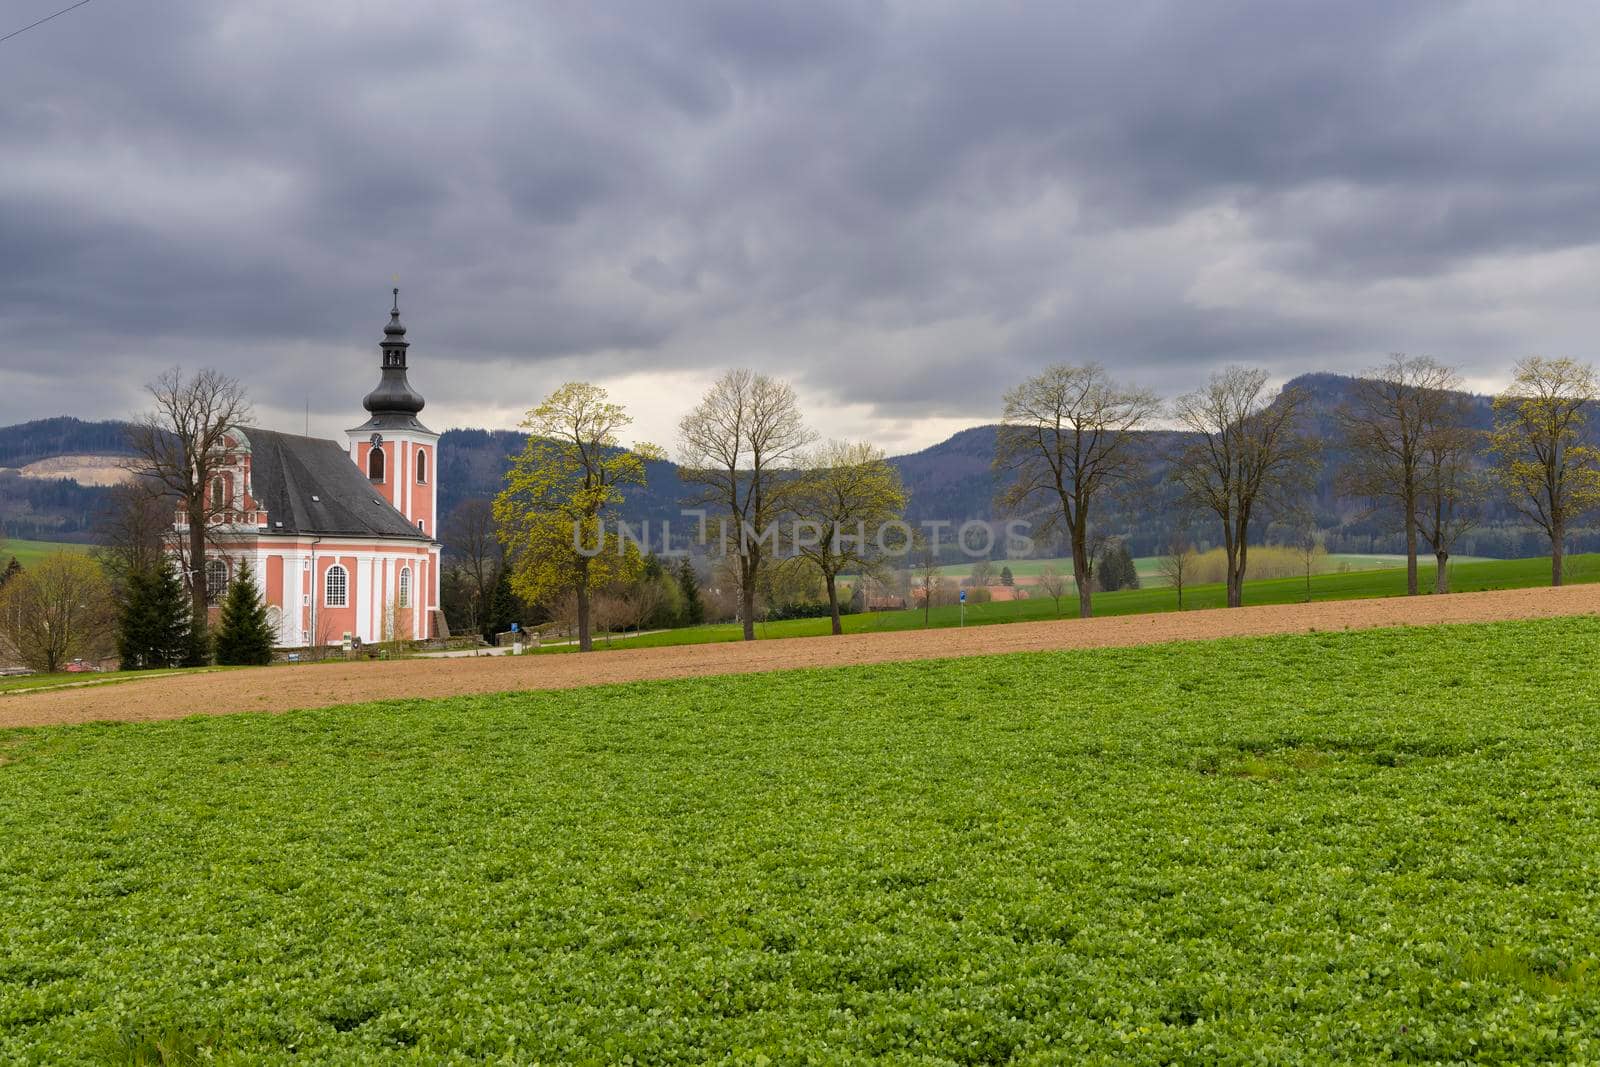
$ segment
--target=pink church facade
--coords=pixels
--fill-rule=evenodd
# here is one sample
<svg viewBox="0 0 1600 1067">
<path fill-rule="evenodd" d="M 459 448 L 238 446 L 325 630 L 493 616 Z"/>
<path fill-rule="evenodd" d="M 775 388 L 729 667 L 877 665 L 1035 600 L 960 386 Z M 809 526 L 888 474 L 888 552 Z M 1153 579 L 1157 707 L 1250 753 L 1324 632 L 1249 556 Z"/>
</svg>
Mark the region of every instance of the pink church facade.
<svg viewBox="0 0 1600 1067">
<path fill-rule="evenodd" d="M 408 384 L 406 331 L 399 321 L 398 292 L 381 345 L 381 380 L 364 401 L 368 420 L 346 432 L 344 443 L 239 425 L 226 434 L 222 469 L 210 486 L 208 545 L 203 577 L 214 602 L 245 567 L 253 571 L 282 648 L 338 644 L 348 635 L 365 643 L 446 636 L 439 604 L 441 547 L 437 539 L 437 436 L 417 419 L 425 401 Z M 174 534 L 187 533 L 181 519 Z"/>
</svg>

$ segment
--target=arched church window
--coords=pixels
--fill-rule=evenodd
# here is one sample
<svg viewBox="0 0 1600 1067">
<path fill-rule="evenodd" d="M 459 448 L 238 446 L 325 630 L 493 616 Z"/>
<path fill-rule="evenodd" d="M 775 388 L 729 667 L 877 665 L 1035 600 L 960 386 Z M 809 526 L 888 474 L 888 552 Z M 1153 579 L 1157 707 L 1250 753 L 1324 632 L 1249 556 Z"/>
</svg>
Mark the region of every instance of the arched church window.
<svg viewBox="0 0 1600 1067">
<path fill-rule="evenodd" d="M 219 475 L 212 478 L 211 489 L 211 507 L 213 512 L 221 512 L 227 505 L 226 484 L 223 476 Z"/>
<path fill-rule="evenodd" d="M 426 451 L 419 449 L 416 460 L 417 480 L 418 485 L 427 483 L 427 465 L 428 459 Z"/>
<path fill-rule="evenodd" d="M 348 600 L 348 576 L 346 570 L 341 566 L 336 564 L 329 567 L 325 577 L 325 606 L 332 608 L 342 608 L 347 606 Z"/>
<path fill-rule="evenodd" d="M 206 595 L 209 603 L 218 603 L 224 597 L 229 581 L 229 570 L 226 562 L 218 558 L 206 559 L 205 570 Z"/>
<path fill-rule="evenodd" d="M 370 480 L 374 482 L 383 482 L 385 478 L 385 452 L 380 448 L 371 448 L 368 459 L 368 475 Z"/>
<path fill-rule="evenodd" d="M 399 608 L 409 608 L 411 604 L 411 570 L 408 566 L 401 568 L 398 579 L 397 604 Z"/>
</svg>

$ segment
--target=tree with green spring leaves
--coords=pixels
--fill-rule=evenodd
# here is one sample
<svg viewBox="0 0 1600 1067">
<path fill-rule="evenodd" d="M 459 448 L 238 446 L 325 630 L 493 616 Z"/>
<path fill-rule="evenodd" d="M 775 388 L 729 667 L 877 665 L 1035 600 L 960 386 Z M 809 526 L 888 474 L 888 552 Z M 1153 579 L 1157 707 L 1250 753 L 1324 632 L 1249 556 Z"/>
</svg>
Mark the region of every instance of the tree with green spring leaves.
<svg viewBox="0 0 1600 1067">
<path fill-rule="evenodd" d="M 1589 408 L 1600 396 L 1593 366 L 1568 360 L 1533 357 L 1516 363 L 1512 385 L 1494 400 L 1495 423 L 1489 439 L 1498 478 L 1520 511 L 1543 530 L 1551 543 L 1552 586 L 1562 585 L 1566 535 L 1572 522 L 1600 505 L 1600 449 L 1582 441 Z"/>
<path fill-rule="evenodd" d="M 579 651 L 592 651 L 592 599 L 595 592 L 609 585 L 634 581 L 643 568 L 637 546 L 606 525 L 623 500 L 622 486 L 646 484 L 645 460 L 659 457 L 659 450 L 646 444 L 624 449 L 619 435 L 632 421 L 621 405 L 610 402 L 603 387 L 576 381 L 561 386 L 529 413 L 521 425 L 530 434 L 523 452 L 515 458 L 494 505 L 495 523 L 511 558 L 510 583 L 517 594 L 528 600 L 549 604 L 570 593 L 576 597 Z"/>
</svg>

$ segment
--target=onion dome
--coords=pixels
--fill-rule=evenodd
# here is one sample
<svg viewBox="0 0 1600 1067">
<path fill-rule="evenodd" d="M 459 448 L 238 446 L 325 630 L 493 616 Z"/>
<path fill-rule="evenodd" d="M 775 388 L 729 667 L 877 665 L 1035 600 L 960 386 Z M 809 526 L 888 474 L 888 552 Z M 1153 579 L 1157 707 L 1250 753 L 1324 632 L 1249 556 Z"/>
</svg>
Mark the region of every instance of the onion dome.
<svg viewBox="0 0 1600 1067">
<path fill-rule="evenodd" d="M 407 350 L 409 345 L 405 338 L 406 330 L 400 320 L 398 304 L 398 288 L 395 288 L 390 322 L 384 327 L 384 337 L 381 343 L 381 380 L 377 387 L 364 398 L 363 406 L 372 416 L 371 424 L 382 424 L 396 420 L 415 423 L 415 417 L 425 406 L 425 399 L 412 388 L 407 378 Z"/>
</svg>

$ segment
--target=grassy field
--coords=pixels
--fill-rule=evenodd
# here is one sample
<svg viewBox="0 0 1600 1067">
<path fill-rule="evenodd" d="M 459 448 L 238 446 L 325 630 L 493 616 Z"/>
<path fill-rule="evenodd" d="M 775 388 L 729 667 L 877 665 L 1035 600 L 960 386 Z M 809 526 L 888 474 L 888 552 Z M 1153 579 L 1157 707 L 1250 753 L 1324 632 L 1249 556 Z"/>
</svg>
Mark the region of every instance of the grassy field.
<svg viewBox="0 0 1600 1067">
<path fill-rule="evenodd" d="M 0 568 L 4 568 L 14 555 L 23 567 L 29 567 L 46 556 L 61 551 L 75 552 L 80 553 L 89 551 L 92 547 L 88 545 L 11 539 L 0 542 Z"/>
<path fill-rule="evenodd" d="M 1546 586 L 1550 578 L 1549 558 L 1537 557 L 1519 560 L 1493 560 L 1452 565 L 1450 573 L 1454 592 Z M 1405 571 L 1392 569 L 1316 575 L 1311 580 L 1312 600 L 1342 600 L 1405 595 Z M 596 648 L 651 647 L 741 640 L 743 631 L 738 624 L 716 624 L 661 632 L 633 638 L 596 639 Z M 1056 604 L 1047 597 L 967 606 L 965 626 L 1057 619 Z M 1177 595 L 1168 587 L 1095 594 L 1094 609 L 1099 616 L 1175 611 Z M 843 623 L 846 633 L 916 629 L 925 626 L 921 609 L 845 616 Z M 1245 604 L 1297 603 L 1306 599 L 1306 583 L 1303 577 L 1246 582 Z M 828 635 L 830 621 L 823 618 L 757 624 L 758 638 Z M 1600 553 L 1568 556 L 1566 580 L 1569 584 L 1600 581 Z M 1225 588 L 1221 583 L 1185 589 L 1184 609 L 1225 607 Z M 935 607 L 928 624 L 936 628 L 961 625 L 959 606 Z M 1062 616 L 1076 615 L 1074 593 L 1061 598 Z M 1431 589 L 1435 569 L 1430 565 L 1420 568 L 1422 588 Z M 564 654 L 576 651 L 570 644 L 539 649 L 538 654 Z"/>
<path fill-rule="evenodd" d="M 200 1053 L 195 1062 L 795 1062 L 891 1057 L 903 1062 L 1163 1062 L 1592 1061 L 1600 1054 L 1600 808 L 1600 660 L 1600 619 L 1585 618 L 890 665 L 149 724 L 41 729 L 0 734 L 0 1060 L 161 1062 L 159 1048 Z"/>
<path fill-rule="evenodd" d="M 1322 558 L 1321 567 L 1324 572 L 1337 572 L 1342 569 L 1357 570 L 1371 570 L 1405 567 L 1405 555 L 1331 553 Z M 1070 579 L 1072 572 L 1071 557 L 1006 561 L 993 561 L 993 574 L 998 575 L 1002 567 L 1009 567 L 1015 577 L 1026 580 L 1036 578 L 1048 565 Z M 1150 556 L 1134 558 L 1135 569 L 1143 581 L 1158 581 L 1159 557 Z M 947 578 L 964 578 L 971 574 L 972 563 L 961 563 L 940 568 L 940 574 Z M 1484 557 L 1460 557 L 1456 563 L 1483 562 Z"/>
</svg>

